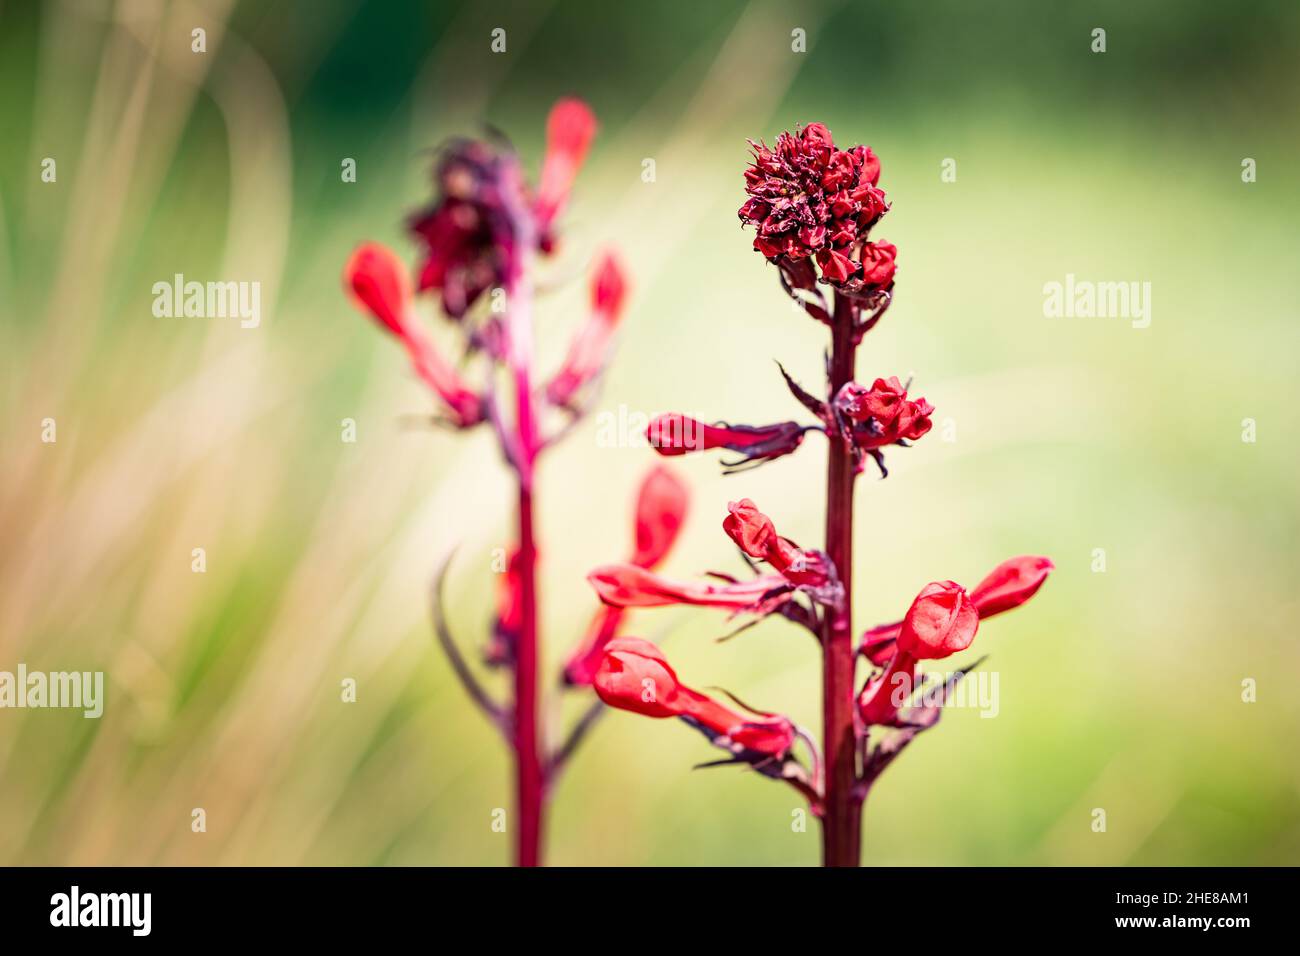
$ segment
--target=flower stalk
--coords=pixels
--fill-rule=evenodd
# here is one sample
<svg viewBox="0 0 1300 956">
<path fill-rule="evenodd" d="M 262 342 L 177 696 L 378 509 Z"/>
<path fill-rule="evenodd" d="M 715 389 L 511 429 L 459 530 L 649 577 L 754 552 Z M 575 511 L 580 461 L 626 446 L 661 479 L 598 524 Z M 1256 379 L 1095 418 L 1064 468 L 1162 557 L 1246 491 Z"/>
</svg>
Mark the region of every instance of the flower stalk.
<svg viewBox="0 0 1300 956">
<path fill-rule="evenodd" d="M 679 604 L 719 609 L 750 618 L 740 630 L 769 616 L 780 615 L 817 635 L 822 655 L 822 746 L 785 717 L 756 710 L 762 721 L 746 720 L 682 686 L 653 645 L 630 638 L 611 642 L 597 671 L 596 690 L 608 705 L 650 717 L 678 717 L 730 756 L 712 764 L 741 764 L 794 787 L 821 821 L 823 865 L 854 868 L 860 861 L 863 804 L 878 777 L 919 734 L 934 726 L 957 684 L 979 661 L 934 684 L 917 675 L 920 662 L 945 658 L 970 647 L 981 619 L 1018 606 L 1034 595 L 1053 565 L 1047 558 L 1024 556 L 1003 562 L 970 593 L 951 580 L 923 587 L 902 621 L 873 628 L 854 643 L 853 582 L 856 480 L 870 457 L 885 478 L 885 450 L 908 447 L 931 431 L 933 407 L 923 398 L 909 399 L 908 388 L 896 376 L 876 377 L 870 386 L 856 382 L 857 348 L 893 302 L 897 248 L 868 234 L 889 208 L 878 181 L 881 163 L 868 146 L 837 149 L 827 128 L 817 123 L 779 136 L 774 147 L 752 142 L 753 160 L 744 177 L 748 199 L 738 212 L 742 223 L 755 228 L 754 248 L 778 269 L 779 286 L 804 312 L 831 331 L 823 398 L 803 388 L 778 364 L 787 389 L 817 424 L 793 421 L 761 426 L 701 422 L 672 412 L 655 418 L 646 432 L 650 445 L 664 457 L 723 448 L 741 457 L 723 464 L 726 474 L 757 467 L 798 452 L 806 433 L 820 430 L 827 440 L 824 550 L 802 549 L 777 533 L 774 523 L 749 498 L 730 503 L 722 526 L 754 574 L 746 581 L 715 571 L 708 581 L 682 582 L 626 563 L 597 566 L 587 578 L 604 603 L 615 609 Z M 863 657 L 873 670 L 857 691 L 856 663 Z M 807 749 L 807 768 L 795 752 L 796 740 Z"/>
<path fill-rule="evenodd" d="M 411 280 L 398 255 L 375 243 L 362 244 L 344 267 L 344 285 L 354 302 L 406 348 L 414 373 L 431 391 L 439 408 L 436 419 L 461 431 L 489 422 L 516 482 L 515 539 L 501 573 L 497 612 L 483 656 L 484 666 L 509 672 L 500 702 L 470 666 L 448 628 L 443 603 L 444 563 L 434 582 L 433 631 L 470 698 L 501 732 L 514 764 L 515 806 L 506 828 L 514 837 L 514 860 L 521 867 L 542 864 L 547 794 L 604 707 L 597 700 L 552 749 L 542 717 L 537 471 L 538 458 L 574 426 L 589 407 L 610 357 L 628 282 L 617 257 L 608 252 L 597 261 L 591 284 L 591 313 L 573 337 L 563 366 L 540 388 L 534 366 L 533 275 L 541 259 L 559 246 L 557 222 L 595 132 L 595 117 L 582 101 L 566 98 L 553 107 L 547 122 L 547 151 L 536 191 L 525 181 L 518 157 L 503 140 L 455 140 L 441 149 L 435 171 L 435 200 L 408 221 L 423 250 L 415 289 L 436 298 L 440 310 L 462 336 L 465 355 L 486 366 L 477 389 L 439 351 L 417 318 Z M 642 487 L 636 522 L 638 566 L 650 567 L 669 552 L 685 509 L 685 488 L 662 469 L 655 469 Z M 562 688 L 588 687 L 604 645 L 617 636 L 619 616 L 605 611 L 568 663 Z M 497 380 L 507 383 L 509 401 L 497 401 Z"/>
<path fill-rule="evenodd" d="M 825 772 L 824 812 L 822 817 L 823 863 L 829 867 L 857 867 L 860 854 L 861 800 L 853 794 L 857 778 L 857 749 L 853 715 L 855 664 L 852 628 L 852 594 L 854 494 L 857 471 L 850 440 L 840 433 L 828 436 L 825 549 L 838 572 L 844 595 L 839 606 L 823 613 L 822 650 L 823 731 Z M 854 379 L 858 344 L 853 331 L 857 313 L 848 297 L 835 293 L 831 352 L 828 373 L 828 401 Z"/>
</svg>

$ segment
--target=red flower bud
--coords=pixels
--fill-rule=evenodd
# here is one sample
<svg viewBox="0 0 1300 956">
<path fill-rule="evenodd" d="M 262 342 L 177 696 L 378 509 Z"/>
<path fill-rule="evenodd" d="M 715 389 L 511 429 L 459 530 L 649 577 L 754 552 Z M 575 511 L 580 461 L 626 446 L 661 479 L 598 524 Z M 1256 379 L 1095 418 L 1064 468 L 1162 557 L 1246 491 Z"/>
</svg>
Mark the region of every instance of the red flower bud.
<svg viewBox="0 0 1300 956">
<path fill-rule="evenodd" d="M 916 597 L 904 618 L 897 642 L 899 652 L 919 660 L 944 658 L 967 648 L 974 639 L 979 623 L 979 614 L 964 588 L 950 581 L 929 583 Z"/>
<path fill-rule="evenodd" d="M 357 247 L 346 264 L 343 275 L 344 285 L 353 302 L 360 310 L 368 312 L 386 329 L 400 338 L 406 338 L 406 318 L 412 295 L 410 282 L 402 262 L 396 254 L 380 243 L 368 242 Z"/>
<path fill-rule="evenodd" d="M 410 319 L 411 289 L 400 259 L 390 250 L 378 243 L 365 243 L 356 250 L 345 265 L 344 283 L 358 308 L 368 311 L 381 325 L 400 339 L 406 347 L 416 373 L 435 391 L 450 410 L 455 424 L 460 427 L 468 427 L 482 420 L 482 411 L 479 397 L 467 387 L 453 367 L 442 358 L 433 345 Z"/>
<path fill-rule="evenodd" d="M 886 242 L 864 243 L 861 257 L 862 271 L 860 278 L 862 289 L 888 289 L 892 284 L 895 278 L 897 249 L 893 244 Z"/>
<path fill-rule="evenodd" d="M 770 519 L 758 510 L 752 500 L 746 498 L 738 502 L 729 502 L 728 507 L 729 514 L 722 524 L 724 530 L 744 553 L 752 557 L 767 560 L 769 548 L 774 547 L 778 539 L 774 526 Z"/>
<path fill-rule="evenodd" d="M 777 715 L 763 715 L 757 718 L 745 717 L 681 683 L 659 648 L 649 642 L 636 638 L 617 638 L 609 642 L 593 681 L 598 697 L 610 706 L 655 718 L 684 717 L 708 731 L 714 742 L 734 750 L 745 750 L 780 758 L 789 752 L 795 740 L 795 728 L 789 720 Z"/>
<path fill-rule="evenodd" d="M 485 659 L 490 666 L 503 666 L 514 659 L 514 649 L 522 622 L 522 593 L 519 572 L 520 555 L 517 549 L 512 549 L 508 555 L 506 571 L 500 575 L 497 591 L 497 614 Z"/>
<path fill-rule="evenodd" d="M 667 456 L 679 456 L 691 452 L 722 447 L 740 453 L 743 461 L 771 460 L 793 452 L 802 443 L 804 434 L 808 429 L 792 421 L 762 427 L 742 426 L 713 426 L 676 413 L 669 413 L 654 417 L 646 431 L 646 438 L 659 454 Z"/>
<path fill-rule="evenodd" d="M 815 588 L 824 587 L 833 581 L 829 562 L 821 552 L 801 550 L 789 540 L 778 535 L 771 520 L 759 510 L 749 498 L 728 504 L 729 513 L 723 524 L 724 530 L 745 554 L 766 561 L 794 585 Z"/>
<path fill-rule="evenodd" d="M 655 718 L 681 716 L 685 711 L 677 676 L 658 647 L 643 639 L 623 637 L 609 641 L 594 677 L 594 687 L 600 699 L 610 706 Z"/>
<path fill-rule="evenodd" d="M 970 597 L 979 611 L 981 619 L 1015 608 L 1024 603 L 1037 592 L 1054 566 L 1049 558 L 1038 556 L 1020 556 L 1008 560 L 999 565 L 970 592 Z"/>
<path fill-rule="evenodd" d="M 627 282 L 622 268 L 613 253 L 606 253 L 601 259 L 592 283 L 592 312 L 588 320 L 575 334 L 561 368 L 547 385 L 547 398 L 554 406 L 567 407 L 577 392 L 601 373 L 609 357 L 611 339 L 621 316 Z"/>
<path fill-rule="evenodd" d="M 689 494 L 685 485 L 667 468 L 660 466 L 652 469 L 642 482 L 637 499 L 635 526 L 635 549 L 630 563 L 648 569 L 657 566 L 664 558 L 675 542 L 685 518 L 689 501 Z"/>
<path fill-rule="evenodd" d="M 588 105 L 575 97 L 558 100 L 552 108 L 547 121 L 547 144 L 538 188 L 536 206 L 538 223 L 543 233 L 547 232 L 566 201 L 577 174 L 584 162 L 597 128 L 595 117 Z"/>
</svg>

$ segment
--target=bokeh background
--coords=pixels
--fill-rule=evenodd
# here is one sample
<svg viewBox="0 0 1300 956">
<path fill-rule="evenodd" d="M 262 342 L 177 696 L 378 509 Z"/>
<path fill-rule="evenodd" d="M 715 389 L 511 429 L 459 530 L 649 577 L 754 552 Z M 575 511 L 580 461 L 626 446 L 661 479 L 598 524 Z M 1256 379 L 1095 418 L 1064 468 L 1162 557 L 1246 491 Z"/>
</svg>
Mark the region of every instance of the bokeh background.
<svg viewBox="0 0 1300 956">
<path fill-rule="evenodd" d="M 451 620 L 463 643 L 480 643 L 492 614 L 491 550 L 509 544 L 510 484 L 486 433 L 463 436 L 417 424 L 431 406 L 399 354 L 342 296 L 339 269 L 358 240 L 380 239 L 413 256 L 401 219 L 429 196 L 430 148 L 449 135 L 500 127 L 535 168 L 548 104 L 564 93 L 587 97 L 603 123 L 538 310 L 543 359 L 556 362 L 584 310 L 583 269 L 596 248 L 616 244 L 634 276 L 635 293 L 597 414 L 546 460 L 541 478 L 546 653 L 553 675 L 595 606 L 583 573 L 627 551 L 633 487 L 654 456 L 643 447 L 602 447 L 598 415 L 672 410 L 753 423 L 796 416 L 772 360 L 815 383 L 824 331 L 792 310 L 737 223 L 746 142 L 813 119 L 879 152 L 893 209 L 876 232 L 901 248 L 897 302 L 862 350 L 860 376 L 907 374 L 937 407 L 936 431 L 859 490 L 857 626 L 898 617 L 922 583 L 948 577 L 970 584 L 1010 554 L 1047 553 L 1059 568 L 1031 606 L 986 625 L 977 642 L 1001 680 L 998 718 L 954 710 L 885 775 L 867 805 L 864 860 L 884 864 L 1276 864 L 1300 862 L 1296 403 L 1300 10 L 1293 2 L 900 3 L 381 3 L 9 1 L 0 2 L 0 669 L 106 670 L 109 702 L 98 722 L 68 711 L 0 710 L 0 864 L 496 864 L 509 860 L 509 837 L 490 830 L 491 810 L 511 805 L 506 751 L 462 694 L 429 634 L 427 585 L 442 555 L 460 544 L 450 588 Z M 792 791 L 736 769 L 690 770 L 717 754 L 686 727 L 614 713 L 600 723 L 555 793 L 548 845 L 553 864 L 814 864 L 817 828 L 791 831 Z M 664 639 L 682 677 L 818 726 L 818 656 L 812 641 L 778 619 L 719 646 L 720 616 L 667 609 L 635 617 L 632 632 Z M 692 519 L 667 571 L 739 568 L 719 525 L 728 499 L 752 496 L 795 541 L 819 541 L 824 455 L 814 435 L 799 455 L 726 479 L 712 455 L 679 462 L 694 491 Z M 174 275 L 262 282 L 262 323 L 153 317 L 151 284 Z M 1043 285 L 1078 278 L 1152 283 L 1152 323 L 1043 317 Z M 585 702 L 573 693 L 550 714 L 555 735 Z M 507 29 L 507 53 L 489 52 L 492 28 Z M 1092 28 L 1107 29 L 1107 52 L 1090 52 Z M 357 703 L 340 702 L 340 681 L 358 681 Z M 191 53 L 193 28 L 207 29 L 207 54 Z M 190 832 L 193 807 L 207 810 L 207 833 Z M 56 158 L 57 182 L 40 181 L 42 158 Z M 340 182 L 344 157 L 357 160 L 357 183 Z M 57 443 L 41 442 L 42 419 L 57 420 Z M 807 31 L 807 53 L 791 52 L 792 29 Z M 341 442 L 342 419 L 356 419 L 358 441 Z M 940 182 L 943 159 L 956 159 L 957 182 Z M 207 573 L 190 571 L 195 547 L 206 549 Z M 1107 810 L 1107 832 L 1092 832 L 1093 808 Z M 1258 182 L 1242 183 L 1245 157 L 1257 161 Z"/>
</svg>

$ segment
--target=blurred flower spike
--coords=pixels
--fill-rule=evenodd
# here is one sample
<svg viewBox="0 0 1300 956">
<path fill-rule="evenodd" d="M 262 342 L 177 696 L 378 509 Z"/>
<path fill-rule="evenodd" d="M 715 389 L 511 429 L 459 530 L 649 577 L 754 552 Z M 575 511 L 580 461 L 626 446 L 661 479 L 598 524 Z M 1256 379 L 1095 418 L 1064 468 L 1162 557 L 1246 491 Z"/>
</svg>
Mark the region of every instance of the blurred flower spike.
<svg viewBox="0 0 1300 956">
<path fill-rule="evenodd" d="M 546 122 L 546 149 L 536 190 L 530 185 L 518 156 L 502 135 L 451 140 L 438 150 L 432 172 L 433 199 L 406 221 L 419 247 L 419 259 L 411 272 L 394 252 L 374 241 L 360 244 L 344 266 L 343 283 L 351 301 L 404 346 L 417 377 L 430 389 L 438 407 L 434 419 L 461 429 L 489 423 L 515 480 L 517 526 L 497 586 L 496 610 L 482 658 L 487 667 L 508 670 L 512 692 L 501 702 L 482 685 L 448 628 L 442 597 L 451 557 L 443 563 L 434 585 L 434 631 L 466 693 L 500 731 L 515 760 L 516 809 L 511 824 L 519 866 L 540 864 L 545 799 L 602 704 L 596 702 L 553 750 L 549 748 L 538 676 L 540 653 L 536 460 L 586 414 L 612 352 L 616 331 L 624 313 L 630 285 L 626 270 L 613 249 L 600 254 L 590 274 L 590 309 L 574 333 L 561 366 L 544 380 L 534 367 L 533 291 L 539 262 L 559 246 L 559 220 L 596 134 L 595 116 L 585 102 L 569 98 L 556 102 Z M 644 483 L 638 506 L 634 562 L 646 568 L 658 563 L 669 550 L 686 511 L 686 489 L 670 475 L 659 470 Z M 604 645 L 617 633 L 620 614 L 604 608 L 564 673 L 570 684 L 589 684 Z M 456 357 L 478 364 L 471 381 L 439 350 L 417 314 L 417 300 L 432 299 L 460 337 Z"/>
</svg>

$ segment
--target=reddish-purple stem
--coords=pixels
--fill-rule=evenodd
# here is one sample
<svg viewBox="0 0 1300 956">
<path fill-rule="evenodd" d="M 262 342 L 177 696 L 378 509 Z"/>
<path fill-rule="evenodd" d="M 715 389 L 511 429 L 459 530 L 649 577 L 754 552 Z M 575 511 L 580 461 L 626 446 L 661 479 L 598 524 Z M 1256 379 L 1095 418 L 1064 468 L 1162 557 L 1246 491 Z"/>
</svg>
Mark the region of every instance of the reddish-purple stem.
<svg viewBox="0 0 1300 956">
<path fill-rule="evenodd" d="M 859 866 L 861 799 L 854 793 L 857 779 L 855 733 L 853 718 L 855 661 L 852 643 L 852 545 L 855 466 L 851 450 L 840 434 L 830 436 L 827 473 L 826 550 L 836 569 L 843 588 L 842 606 L 825 611 L 823 633 L 823 739 L 825 768 L 823 832 L 823 865 L 838 867 Z M 828 400 L 832 400 L 841 387 L 854 378 L 856 350 L 854 331 L 855 311 L 846 297 L 837 295 L 835 300 Z"/>
<path fill-rule="evenodd" d="M 538 739 L 538 646 L 536 570 L 536 549 L 533 530 L 532 488 L 521 481 L 519 489 L 519 542 L 518 561 L 521 601 L 521 623 L 515 655 L 514 675 L 515 681 L 514 741 L 517 793 L 517 866 L 532 867 L 540 864 L 544 779 Z"/>
</svg>

